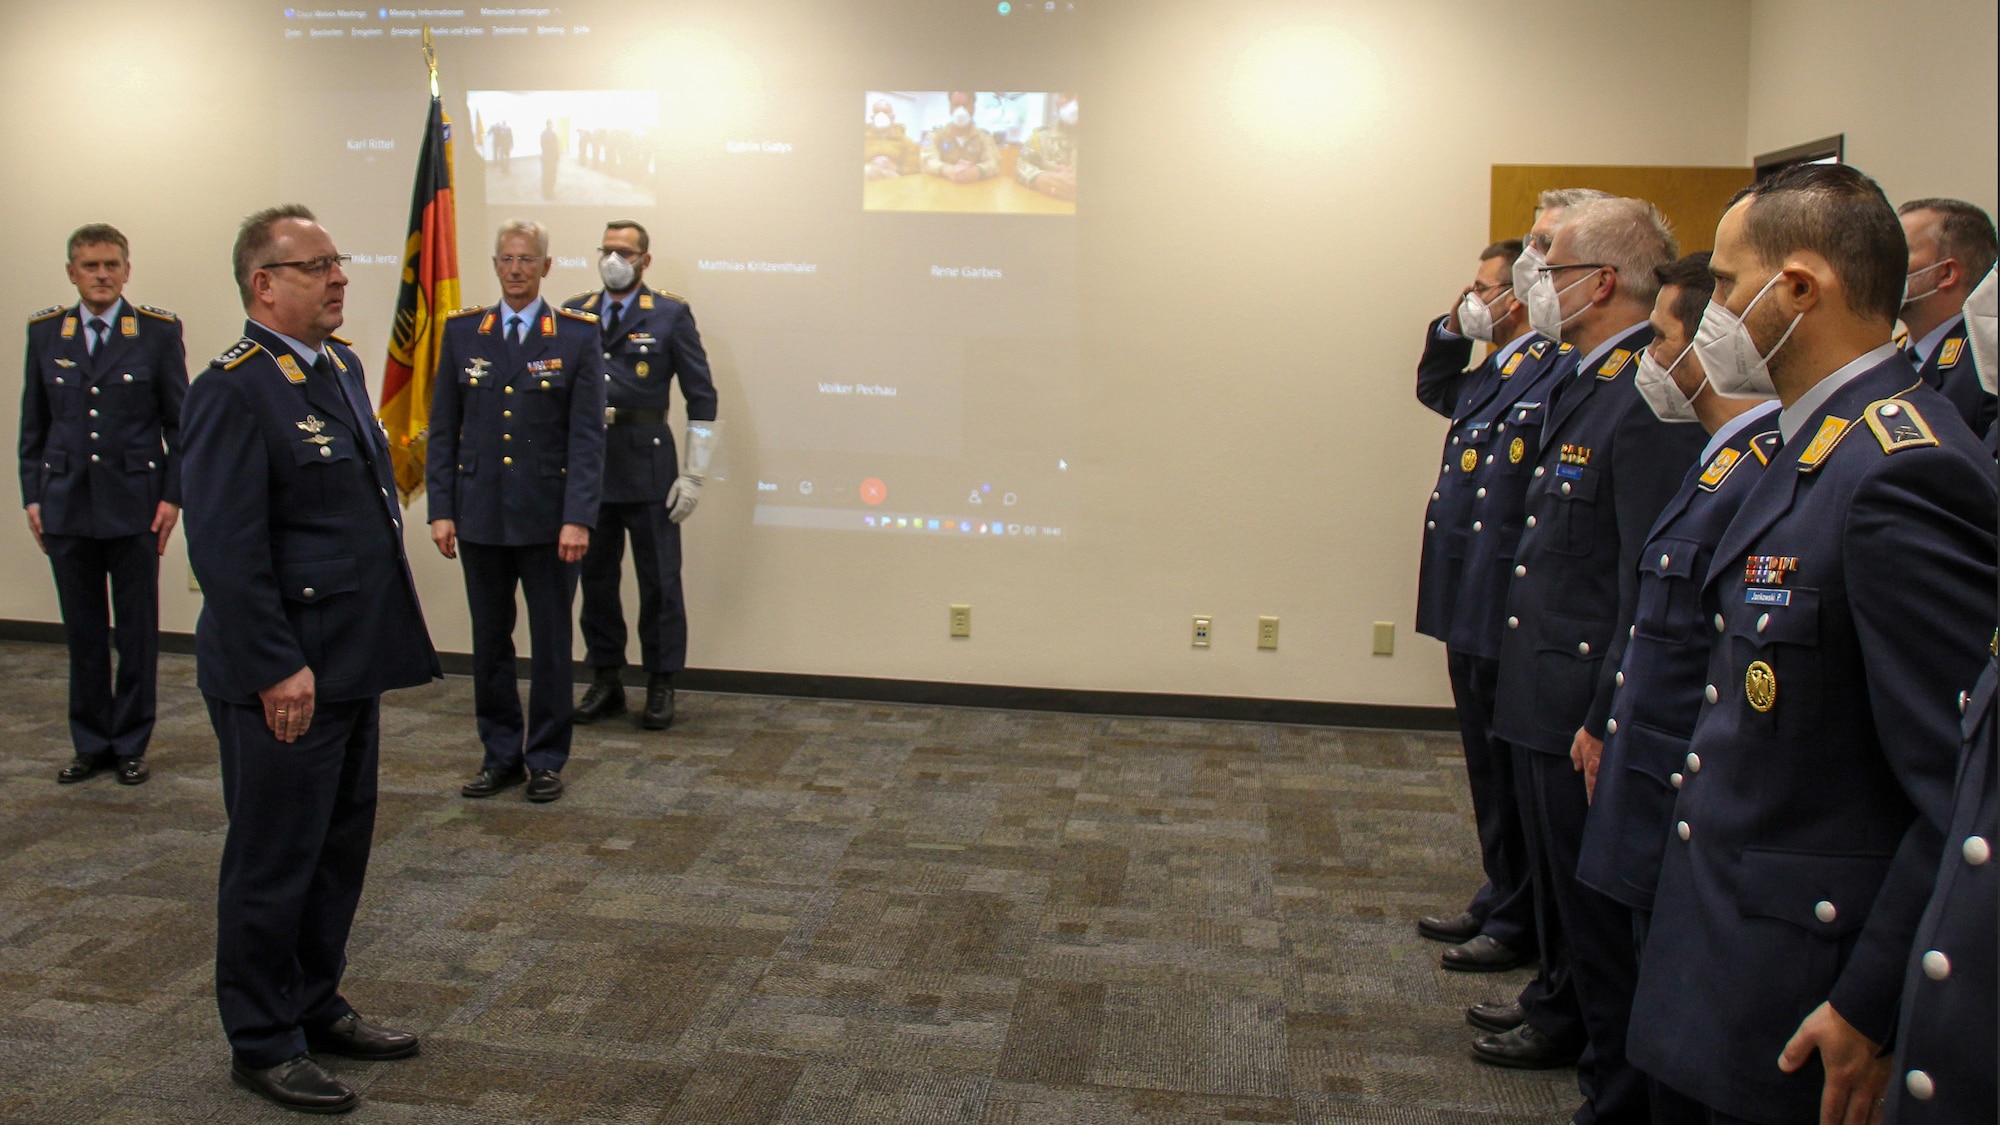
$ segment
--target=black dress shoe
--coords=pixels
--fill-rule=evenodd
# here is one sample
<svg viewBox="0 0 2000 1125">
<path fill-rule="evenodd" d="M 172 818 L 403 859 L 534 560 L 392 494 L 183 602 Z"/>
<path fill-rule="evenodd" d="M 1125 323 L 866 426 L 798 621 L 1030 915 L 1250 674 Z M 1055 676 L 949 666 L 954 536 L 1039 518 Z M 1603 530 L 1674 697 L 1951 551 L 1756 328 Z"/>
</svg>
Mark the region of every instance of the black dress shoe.
<svg viewBox="0 0 2000 1125">
<path fill-rule="evenodd" d="M 70 764 L 59 771 L 58 780 L 60 784 L 73 784 L 87 779 L 103 769 L 108 767 L 110 763 L 97 758 L 78 755 Z"/>
<path fill-rule="evenodd" d="M 347 1015 L 322 1029 L 305 1031 L 309 1050 L 356 1059 L 380 1061 L 410 1057 L 418 1053 L 420 1046 L 419 1037 L 415 1034 L 368 1024 L 352 1011 Z"/>
<path fill-rule="evenodd" d="M 1528 964 L 1531 958 L 1515 951 L 1488 935 L 1482 933 L 1463 943 L 1445 949 L 1440 956 L 1440 964 L 1445 970 L 1483 973 L 1508 971 Z"/>
<path fill-rule="evenodd" d="M 526 780 L 526 771 L 519 766 L 508 770 L 483 769 L 461 787 L 461 796 L 469 798 L 482 798 L 489 797 L 503 790 L 522 783 Z"/>
<path fill-rule="evenodd" d="M 1454 945 L 1465 942 L 1480 934 L 1483 923 L 1469 911 L 1452 918 L 1429 916 L 1418 918 L 1417 929 L 1420 936 L 1427 939 Z"/>
<path fill-rule="evenodd" d="M 622 683 L 616 670 L 600 670 L 595 680 L 573 710 L 573 722 L 582 725 L 589 725 L 602 718 L 613 717 L 624 714 L 627 709 Z"/>
<path fill-rule="evenodd" d="M 348 1112 L 358 1104 L 359 1096 L 353 1090 L 326 1073 L 308 1056 L 302 1054 L 277 1066 L 265 1069 L 252 1069 L 232 1061 L 231 1076 L 234 1082 L 286 1108 L 309 1113 L 335 1114 Z"/>
<path fill-rule="evenodd" d="M 546 769 L 531 770 L 531 776 L 526 786 L 525 796 L 528 801 L 540 803 L 555 801 L 563 795 L 565 787 L 558 771 Z"/>
<path fill-rule="evenodd" d="M 672 724 L 675 711 L 675 695 L 671 674 L 656 674 L 649 678 L 646 704 L 640 720 L 641 728 L 648 730 L 665 730 Z"/>
<path fill-rule="evenodd" d="M 1509 1031 L 1476 1039 L 1470 1048 L 1475 1061 L 1501 1067 L 1530 1070 L 1554 1069 L 1573 1065 L 1580 1057 L 1581 1049 L 1566 1050 L 1526 1023 Z"/>
<path fill-rule="evenodd" d="M 117 764 L 117 781 L 123 785 L 138 785 L 144 783 L 150 775 L 150 770 L 142 756 L 121 757 Z"/>
<path fill-rule="evenodd" d="M 1489 1032 L 1503 1033 L 1525 1024 L 1525 1013 L 1521 1004 L 1516 1000 L 1504 1002 L 1485 1002 L 1472 1004 L 1466 1011 L 1466 1022 L 1472 1026 Z"/>
</svg>

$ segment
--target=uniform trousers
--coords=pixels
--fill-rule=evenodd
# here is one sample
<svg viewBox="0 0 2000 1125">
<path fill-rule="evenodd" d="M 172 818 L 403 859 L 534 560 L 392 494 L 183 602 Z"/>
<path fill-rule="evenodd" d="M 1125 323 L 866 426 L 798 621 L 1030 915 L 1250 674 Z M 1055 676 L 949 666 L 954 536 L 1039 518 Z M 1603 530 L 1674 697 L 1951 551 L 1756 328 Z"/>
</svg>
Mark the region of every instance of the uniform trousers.
<svg viewBox="0 0 2000 1125">
<path fill-rule="evenodd" d="M 663 501 L 601 504 L 590 547 L 581 564 L 582 607 L 580 622 L 587 652 L 586 662 L 592 669 L 620 669 L 626 665 L 627 633 L 621 598 L 621 568 L 625 539 L 629 534 L 639 597 L 638 628 L 643 666 L 650 673 L 675 673 L 686 666 L 687 628 L 682 586 L 680 526 L 669 519 Z"/>
<path fill-rule="evenodd" d="M 1573 990 L 1588 1044 L 1578 1065 L 1579 1085 L 1587 1103 L 1576 1119 L 1582 1125 L 1642 1125 L 1649 1120 L 1648 1080 L 1626 1059 L 1625 1044 L 1638 972 L 1631 909 L 1581 883 L 1576 877 L 1588 801 L 1584 778 L 1568 758 L 1516 746 L 1514 759 L 1538 923 L 1542 939 L 1542 974 Z"/>
<path fill-rule="evenodd" d="M 579 576 L 579 565 L 561 562 L 555 542 L 512 547 L 459 541 L 459 548 L 472 622 L 475 701 L 479 737 L 485 750 L 482 769 L 503 772 L 519 768 L 561 770 L 569 757 L 572 728 L 572 610 Z M 527 604 L 531 648 L 530 689 L 525 728 L 518 686 L 514 639 L 517 589 Z"/>
<path fill-rule="evenodd" d="M 1527 874 L 1519 806 L 1515 797 L 1510 745 L 1490 736 L 1498 674 L 1498 662 L 1458 652 L 1448 652 L 1448 669 L 1456 707 L 1486 882 L 1468 909 L 1481 923 L 1483 933 L 1518 953 L 1535 949 L 1533 897 Z"/>
<path fill-rule="evenodd" d="M 339 992 L 348 936 L 365 877 L 375 817 L 379 731 L 379 697 L 317 704 L 308 731 L 292 744 L 280 743 L 269 730 L 261 704 L 241 705 L 205 696 L 219 744 L 224 797 L 229 823 L 221 862 L 217 906 L 216 994 L 222 1023 L 237 1061 L 252 1069 L 275 1066 L 306 1051 L 305 1030 L 329 1025 L 353 1010 Z"/>
<path fill-rule="evenodd" d="M 1755 1122 L 1716 1110 L 1663 1084 L 1654 1082 L 1653 1125 L 1762 1125 Z"/>
<path fill-rule="evenodd" d="M 76 755 L 83 758 L 138 757 L 145 754 L 155 722 L 158 643 L 158 538 L 147 532 L 132 536 L 108 538 L 45 534 L 43 539 L 54 574 L 70 659 L 69 722 Z M 114 636 L 117 655 L 115 676 L 112 659 Z"/>
</svg>

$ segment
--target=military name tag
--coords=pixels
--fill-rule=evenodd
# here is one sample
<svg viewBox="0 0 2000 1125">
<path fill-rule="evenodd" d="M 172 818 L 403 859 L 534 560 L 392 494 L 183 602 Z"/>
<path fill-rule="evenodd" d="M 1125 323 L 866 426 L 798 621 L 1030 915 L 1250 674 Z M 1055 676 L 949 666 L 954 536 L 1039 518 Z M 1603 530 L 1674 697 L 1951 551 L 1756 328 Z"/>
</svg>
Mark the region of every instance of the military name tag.
<svg viewBox="0 0 2000 1125">
<path fill-rule="evenodd" d="M 1751 587 L 1745 589 L 1745 604 L 1760 606 L 1786 606 L 1790 604 L 1792 590 Z"/>
<path fill-rule="evenodd" d="M 1746 699 L 1752 708 L 1761 713 L 1767 713 L 1774 708 L 1777 689 L 1777 682 L 1774 671 L 1768 663 L 1760 660 L 1751 663 L 1746 671 L 1745 680 Z"/>
<path fill-rule="evenodd" d="M 1568 480 L 1580 480 L 1583 475 L 1581 466 L 1573 464 L 1559 464 L 1556 469 L 1556 475 L 1560 478 Z"/>
<path fill-rule="evenodd" d="M 1516 436 L 1509 445 L 1509 455 L 1510 463 L 1519 464 L 1525 458 L 1525 440 Z"/>
<path fill-rule="evenodd" d="M 306 377 L 293 355 L 289 354 L 277 354 L 276 361 L 282 372 L 289 382 L 295 385 L 306 383 Z"/>
</svg>

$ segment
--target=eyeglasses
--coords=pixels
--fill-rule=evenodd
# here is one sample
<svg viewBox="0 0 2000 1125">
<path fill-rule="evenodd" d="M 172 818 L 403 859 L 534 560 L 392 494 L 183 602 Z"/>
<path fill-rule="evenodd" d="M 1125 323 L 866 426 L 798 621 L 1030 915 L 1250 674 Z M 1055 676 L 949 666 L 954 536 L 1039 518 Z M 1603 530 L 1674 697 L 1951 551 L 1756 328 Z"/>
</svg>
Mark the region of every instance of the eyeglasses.
<svg viewBox="0 0 2000 1125">
<path fill-rule="evenodd" d="M 601 256 L 614 254 L 629 262 L 643 256 L 643 252 L 635 249 L 605 246 L 600 246 L 597 253 Z"/>
<path fill-rule="evenodd" d="M 333 268 L 337 266 L 344 268 L 353 260 L 351 255 L 338 254 L 318 257 L 309 259 L 266 263 L 256 268 L 268 270 L 284 267 L 294 268 L 310 277 L 318 278 L 324 276 Z"/>
<path fill-rule="evenodd" d="M 1563 271 L 1578 269 L 1610 269 L 1616 272 L 1618 267 L 1605 263 L 1577 263 L 1561 265 L 1548 265 L 1537 267 L 1536 271 L 1539 275 L 1550 276 Z"/>
<path fill-rule="evenodd" d="M 531 267 L 538 266 L 548 259 L 543 256 L 496 256 L 493 260 L 502 267 Z"/>
</svg>

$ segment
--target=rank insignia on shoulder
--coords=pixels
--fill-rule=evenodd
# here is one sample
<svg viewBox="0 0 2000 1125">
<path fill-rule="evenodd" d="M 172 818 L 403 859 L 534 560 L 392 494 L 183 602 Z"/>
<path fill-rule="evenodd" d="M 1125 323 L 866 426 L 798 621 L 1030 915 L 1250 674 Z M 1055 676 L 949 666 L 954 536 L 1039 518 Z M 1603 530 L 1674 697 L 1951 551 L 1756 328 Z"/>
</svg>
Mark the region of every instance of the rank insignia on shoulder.
<svg viewBox="0 0 2000 1125">
<path fill-rule="evenodd" d="M 1558 348 L 1558 354 L 1567 354 L 1574 350 L 1574 345 L 1570 343 L 1563 343 Z"/>
<path fill-rule="evenodd" d="M 1546 353 L 1550 343 L 1546 340 L 1540 340 L 1530 345 L 1527 349 L 1528 354 L 1533 358 L 1540 360 Z"/>
<path fill-rule="evenodd" d="M 1560 463 L 1581 466 L 1588 466 L 1593 452 L 1593 448 L 1569 443 L 1565 443 L 1560 447 L 1559 456 Z"/>
<path fill-rule="evenodd" d="M 1787 575 L 1797 573 L 1799 561 L 1796 556 L 1748 555 L 1745 560 L 1744 578 L 1746 585 L 1777 587 L 1783 586 Z"/>
<path fill-rule="evenodd" d="M 684 305 L 688 303 L 685 297 L 663 290 L 656 290 L 655 292 L 658 296 L 677 303 Z"/>
<path fill-rule="evenodd" d="M 1501 373 L 1503 377 L 1509 377 L 1513 375 L 1523 361 L 1523 353 L 1518 352 L 1511 356 L 1503 367 Z"/>
<path fill-rule="evenodd" d="M 575 309 L 561 309 L 560 315 L 573 319 L 593 324 L 598 323 L 600 318 L 597 314 Z M 553 335 L 555 331 L 554 319 L 545 317 L 543 324 L 543 335 Z"/>
<path fill-rule="evenodd" d="M 1508 451 L 1509 459 L 1511 464 L 1520 464 L 1525 456 L 1525 440 L 1517 436 L 1511 441 Z"/>
<path fill-rule="evenodd" d="M 1954 337 L 1944 342 L 1938 355 L 1938 368 L 1947 369 L 1955 366 L 1961 358 L 1965 341 L 1963 337 Z"/>
<path fill-rule="evenodd" d="M 1770 431 L 1755 436 L 1751 440 L 1749 447 L 1750 452 L 1755 455 L 1761 464 L 1768 466 L 1780 450 L 1782 443 L 1782 435 L 1777 431 Z"/>
<path fill-rule="evenodd" d="M 335 335 L 329 334 L 327 339 L 333 342 L 351 348 L 354 343 L 349 339 Z"/>
<path fill-rule="evenodd" d="M 261 346 L 250 338 L 245 337 L 212 361 L 212 366 L 226 370 L 237 367 L 250 357 L 262 350 Z"/>
<path fill-rule="evenodd" d="M 1732 471 L 1743 458 L 1743 454 L 1736 449 L 1725 447 L 1716 454 L 1699 479 L 1698 485 L 1701 489 L 1712 492 L 1719 488 L 1726 480 Z"/>
<path fill-rule="evenodd" d="M 28 323 L 36 323 L 53 317 L 65 311 L 65 306 L 58 305 L 45 308 L 30 314 L 28 318 Z"/>
<path fill-rule="evenodd" d="M 450 310 L 445 315 L 445 319 L 450 319 L 473 314 L 483 311 L 483 307 L 479 306 L 468 306 Z"/>
<path fill-rule="evenodd" d="M 1871 404 L 1866 411 L 1867 422 L 1885 453 L 1893 453 L 1904 449 L 1939 445 L 1938 440 L 1914 407 L 1904 400 L 1888 399 Z"/>
<path fill-rule="evenodd" d="M 174 321 L 178 319 L 177 315 L 171 311 L 151 305 L 140 304 L 135 306 L 140 312 L 162 320 Z"/>
<path fill-rule="evenodd" d="M 295 385 L 303 384 L 307 381 L 306 377 L 294 356 L 290 354 L 277 354 L 275 358 L 278 366 L 289 382 Z"/>
<path fill-rule="evenodd" d="M 1848 420 L 1829 415 L 1823 421 L 1819 430 L 1799 457 L 1798 463 L 1800 472 L 1811 472 L 1817 469 L 1837 445 L 1852 425 Z"/>
<path fill-rule="evenodd" d="M 1620 348 L 1613 350 L 1597 371 L 1597 377 L 1604 379 L 1615 378 L 1633 354 L 1632 350 Z"/>
<path fill-rule="evenodd" d="M 639 295 L 639 307 L 643 310 L 652 310 L 654 307 L 654 300 L 652 294 L 643 292 Z"/>
<path fill-rule="evenodd" d="M 579 307 L 586 310 L 594 309 L 600 295 L 599 291 L 594 290 L 572 296 L 565 304 L 572 302 L 581 302 Z"/>
<path fill-rule="evenodd" d="M 128 338 L 137 337 L 139 334 L 137 317 L 132 315 L 120 316 L 119 323 L 121 335 Z"/>
<path fill-rule="evenodd" d="M 61 337 L 65 339 L 73 338 L 77 332 L 78 318 L 72 315 L 65 317 L 62 323 L 60 333 Z"/>
</svg>

